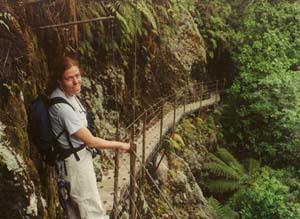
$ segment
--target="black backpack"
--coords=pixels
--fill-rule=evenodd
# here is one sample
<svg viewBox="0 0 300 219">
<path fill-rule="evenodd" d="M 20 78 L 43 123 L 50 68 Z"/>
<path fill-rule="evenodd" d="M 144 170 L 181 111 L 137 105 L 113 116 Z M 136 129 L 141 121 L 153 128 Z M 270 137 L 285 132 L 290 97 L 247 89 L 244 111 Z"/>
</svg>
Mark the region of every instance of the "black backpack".
<svg viewBox="0 0 300 219">
<path fill-rule="evenodd" d="M 36 146 L 38 151 L 41 155 L 43 159 L 47 164 L 54 165 L 56 160 L 59 160 L 61 151 L 58 147 L 57 140 L 65 131 L 67 133 L 68 141 L 70 145 L 70 150 L 67 154 L 75 153 L 72 152 L 73 146 L 70 140 L 70 137 L 66 130 L 64 130 L 57 136 L 55 136 L 52 130 L 48 110 L 48 108 L 53 105 L 58 103 L 62 103 L 67 104 L 74 110 L 73 106 L 68 103 L 64 98 L 60 97 L 56 97 L 52 99 L 49 99 L 45 96 L 41 95 L 34 100 L 30 105 L 28 114 L 29 132 L 31 138 Z"/>
</svg>

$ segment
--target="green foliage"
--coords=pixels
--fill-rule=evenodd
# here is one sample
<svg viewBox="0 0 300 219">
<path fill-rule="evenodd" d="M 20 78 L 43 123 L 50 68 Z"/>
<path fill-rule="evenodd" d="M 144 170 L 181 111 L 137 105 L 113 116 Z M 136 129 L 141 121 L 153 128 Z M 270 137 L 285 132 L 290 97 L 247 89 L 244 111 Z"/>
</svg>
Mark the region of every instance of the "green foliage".
<svg viewBox="0 0 300 219">
<path fill-rule="evenodd" d="M 217 214 L 217 218 L 215 219 L 237 219 L 238 217 L 238 213 L 232 210 L 230 206 L 228 204 L 224 205 L 222 205 L 219 201 L 212 197 L 209 197 L 208 202 L 209 205 L 215 210 Z"/>
<path fill-rule="evenodd" d="M 171 6 L 170 10 L 172 11 L 173 15 L 173 16 L 177 16 L 180 11 L 185 11 L 194 12 L 195 8 L 195 7 L 197 0 L 170 0 Z"/>
<path fill-rule="evenodd" d="M 183 140 L 185 143 L 186 144 L 193 145 L 197 144 L 198 141 L 199 143 L 199 134 L 192 120 L 190 119 L 185 118 L 180 125 L 176 127 L 176 133 L 180 134 L 181 135 Z"/>
<path fill-rule="evenodd" d="M 205 40 L 208 46 L 208 54 L 212 59 L 215 54 L 215 50 L 219 47 L 229 47 L 232 42 L 234 42 L 236 36 L 233 28 L 229 26 L 229 21 L 232 13 L 232 9 L 230 4 L 226 1 L 220 0 L 201 0 L 196 4 L 195 15 L 195 20 L 198 26 L 199 31 Z"/>
<path fill-rule="evenodd" d="M 158 34 L 159 31 L 158 26 L 158 18 L 154 9 L 152 5 L 153 4 L 150 4 L 145 1 L 141 0 L 142 1 L 137 1 L 137 9 L 145 16 L 146 20 L 145 22 L 151 24 L 152 28 L 152 32 Z"/>
<path fill-rule="evenodd" d="M 175 133 L 168 141 L 169 149 L 172 151 L 176 150 L 175 149 L 179 150 L 183 148 L 185 145 L 185 144 L 181 136 L 180 135 Z"/>
<path fill-rule="evenodd" d="M 136 10 L 135 7 L 134 3 L 130 1 L 116 1 L 114 2 L 113 2 L 108 6 L 116 16 L 117 21 L 120 25 L 120 31 L 122 36 L 121 41 L 121 45 L 125 45 L 127 46 L 131 45 L 134 41 L 136 33 L 138 35 L 142 35 L 142 20 L 140 11 Z"/>
<path fill-rule="evenodd" d="M 241 219 L 272 219 L 276 218 L 281 219 L 298 219 L 300 216 L 299 189 L 297 192 L 291 192 L 289 186 L 282 183 L 279 179 L 275 177 L 272 170 L 267 168 L 262 168 L 261 171 L 255 172 L 257 173 L 243 180 L 250 186 L 243 188 L 237 192 L 231 199 L 230 203 L 232 207 L 235 211 L 239 212 Z"/>
<path fill-rule="evenodd" d="M 80 20 L 84 20 L 92 18 L 101 17 L 105 15 L 105 11 L 104 10 L 99 2 L 91 1 L 87 1 L 87 2 L 79 4 L 78 7 L 78 16 L 82 19 Z M 102 36 L 105 35 L 105 30 L 103 22 L 99 22 L 93 23 L 95 22 L 91 22 L 85 24 L 81 26 L 81 30 L 82 38 L 83 40 L 92 41 L 101 34 Z"/>
<path fill-rule="evenodd" d="M 299 59 L 300 53 L 300 40 L 299 21 L 300 5 L 296 3 L 281 2 L 272 4 L 267 1 L 261 0 L 256 0 L 245 9 L 245 17 L 241 26 L 241 30 L 240 34 L 243 44 L 232 54 L 239 72 L 239 77 L 235 80 L 229 93 L 228 103 L 228 107 L 226 107 L 222 121 L 224 128 L 224 133 L 237 153 L 260 158 L 266 163 L 271 162 L 275 165 L 281 165 L 290 164 L 299 165 L 300 151 L 300 101 L 299 97 L 300 87 L 300 80 L 299 76 L 300 63 Z"/>
<path fill-rule="evenodd" d="M 215 153 L 207 152 L 207 161 L 203 165 L 204 176 L 200 183 L 205 188 L 207 188 L 210 193 L 219 193 L 230 192 L 235 191 L 241 187 L 239 182 L 242 177 L 246 174 L 244 167 L 224 148 L 218 148 Z"/>
<path fill-rule="evenodd" d="M 259 169 L 260 169 L 261 165 L 261 163 L 259 161 L 252 158 L 248 159 L 247 159 L 245 163 L 245 167 L 247 168 L 247 172 L 250 174 L 252 174 Z"/>
</svg>

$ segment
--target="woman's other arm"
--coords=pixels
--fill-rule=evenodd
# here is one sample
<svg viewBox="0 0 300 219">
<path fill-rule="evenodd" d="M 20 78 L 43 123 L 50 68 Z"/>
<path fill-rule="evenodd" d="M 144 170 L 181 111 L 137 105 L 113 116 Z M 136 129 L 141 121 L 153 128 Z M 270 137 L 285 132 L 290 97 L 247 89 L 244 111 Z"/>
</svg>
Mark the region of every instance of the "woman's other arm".
<svg viewBox="0 0 300 219">
<path fill-rule="evenodd" d="M 120 149 L 126 151 L 130 149 L 130 144 L 116 141 L 111 141 L 107 140 L 97 137 L 93 136 L 91 132 L 86 128 L 82 127 L 84 128 L 80 128 L 77 132 L 76 131 L 73 135 L 77 138 L 84 142 L 84 143 L 90 147 L 100 149 Z"/>
</svg>

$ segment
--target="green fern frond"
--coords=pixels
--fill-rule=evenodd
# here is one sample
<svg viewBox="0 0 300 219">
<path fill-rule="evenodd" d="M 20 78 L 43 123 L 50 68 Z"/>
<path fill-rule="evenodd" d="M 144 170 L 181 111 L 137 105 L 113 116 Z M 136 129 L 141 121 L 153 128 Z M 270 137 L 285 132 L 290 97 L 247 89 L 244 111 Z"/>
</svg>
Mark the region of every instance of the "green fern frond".
<svg viewBox="0 0 300 219">
<path fill-rule="evenodd" d="M 239 189 L 240 188 L 240 184 L 237 181 L 233 180 L 229 180 L 217 179 L 215 180 L 211 179 L 207 179 L 209 180 L 204 180 L 201 182 L 205 188 L 206 188 L 212 193 L 222 193 L 235 191 Z"/>
<path fill-rule="evenodd" d="M 243 175 L 245 172 L 244 168 L 240 163 L 229 151 L 224 148 L 218 148 L 216 154 L 216 156 L 222 160 L 225 163 L 232 168 L 236 170 L 235 171 L 241 175 Z"/>
<path fill-rule="evenodd" d="M 89 24 L 84 25 L 80 26 L 80 29 L 83 35 L 83 39 L 91 41 L 93 40 L 93 34 L 91 29 L 91 25 Z M 88 19 L 88 16 L 84 13 L 83 12 L 87 10 L 80 10 L 81 7 L 79 7 L 79 11 L 80 11 L 82 12 L 78 15 L 80 18 L 80 19 L 84 20 Z"/>
<path fill-rule="evenodd" d="M 247 169 L 250 174 L 253 173 L 258 170 L 261 166 L 260 162 L 258 160 L 251 158 L 246 161 Z"/>
<path fill-rule="evenodd" d="M 239 180 L 241 176 L 240 175 L 239 173 L 238 173 L 233 169 L 225 164 L 213 163 L 213 162 L 211 163 L 205 163 L 203 167 L 204 167 L 204 170 L 207 170 L 212 176 L 219 177 L 223 177 L 227 179 L 230 179 Z"/>
<path fill-rule="evenodd" d="M 106 11 L 103 7 L 101 3 L 98 1 L 91 1 L 90 6 L 89 8 L 94 10 L 91 10 L 95 13 L 98 13 L 93 15 L 103 16 L 107 15 L 106 12 Z"/>
<path fill-rule="evenodd" d="M 232 210 L 229 205 L 223 205 L 217 200 L 212 197 L 211 196 L 208 200 L 208 204 L 216 211 L 218 217 L 216 218 L 219 219 L 237 219 L 239 215 L 238 214 L 238 213 Z"/>
<path fill-rule="evenodd" d="M 159 5 L 155 5 L 155 9 L 156 9 L 158 15 L 165 18 L 166 19 L 170 18 L 169 17 L 168 11 L 166 7 L 164 6 Z"/>
<path fill-rule="evenodd" d="M 175 149 L 179 150 L 179 149 L 183 148 L 182 147 L 179 143 L 172 139 L 169 139 L 168 141 L 171 151 Z"/>
<path fill-rule="evenodd" d="M 126 44 L 131 44 L 134 40 L 135 34 L 140 35 L 142 35 L 143 32 L 141 15 L 140 11 L 135 10 L 135 6 L 132 2 L 128 1 L 117 1 L 115 2 L 110 4 L 109 7 L 116 15 L 116 18 L 120 25 L 121 33 L 122 31 L 122 42 Z"/>
<path fill-rule="evenodd" d="M 137 2 L 137 9 L 144 15 L 147 20 L 151 25 L 153 29 L 152 30 L 153 32 L 157 34 L 158 32 L 157 21 L 157 17 L 155 12 L 149 3 L 147 6 L 147 3 L 144 1 L 142 0 Z"/>
<path fill-rule="evenodd" d="M 207 154 L 208 163 L 209 162 L 217 163 L 222 165 L 226 165 L 227 164 L 223 162 L 225 161 L 223 161 L 214 154 L 209 152 Z"/>
</svg>

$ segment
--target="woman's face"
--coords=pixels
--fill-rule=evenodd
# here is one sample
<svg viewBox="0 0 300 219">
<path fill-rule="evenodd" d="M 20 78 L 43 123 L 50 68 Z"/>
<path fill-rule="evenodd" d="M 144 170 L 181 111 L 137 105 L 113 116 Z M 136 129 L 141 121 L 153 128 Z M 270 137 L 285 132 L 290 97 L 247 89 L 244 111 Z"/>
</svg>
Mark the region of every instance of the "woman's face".
<svg viewBox="0 0 300 219">
<path fill-rule="evenodd" d="M 79 69 L 78 66 L 72 66 L 72 67 L 64 72 L 60 80 L 58 80 L 59 85 L 62 90 L 66 93 L 66 95 L 70 96 L 79 94 L 81 89 L 81 74 Z"/>
</svg>

